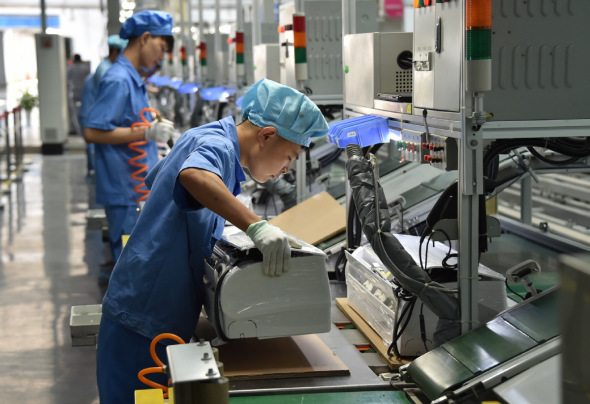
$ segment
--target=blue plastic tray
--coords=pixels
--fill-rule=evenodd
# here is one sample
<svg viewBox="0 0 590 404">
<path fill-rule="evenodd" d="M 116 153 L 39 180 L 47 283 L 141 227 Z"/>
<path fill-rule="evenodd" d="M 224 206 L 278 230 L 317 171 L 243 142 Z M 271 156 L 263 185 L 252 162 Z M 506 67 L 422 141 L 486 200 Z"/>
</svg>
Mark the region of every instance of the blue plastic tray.
<svg viewBox="0 0 590 404">
<path fill-rule="evenodd" d="M 357 117 L 332 123 L 329 130 L 329 140 L 340 148 L 344 148 L 349 144 L 357 144 L 364 147 L 379 143 L 383 143 L 387 141 L 389 132 L 387 122 L 387 118 L 379 117 L 371 115 Z"/>
</svg>

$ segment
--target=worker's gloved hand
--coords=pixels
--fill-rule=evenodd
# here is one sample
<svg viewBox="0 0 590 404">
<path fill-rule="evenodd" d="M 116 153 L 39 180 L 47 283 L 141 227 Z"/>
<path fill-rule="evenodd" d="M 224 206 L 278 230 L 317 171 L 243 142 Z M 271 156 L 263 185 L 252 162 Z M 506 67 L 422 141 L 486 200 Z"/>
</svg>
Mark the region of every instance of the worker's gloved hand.
<svg viewBox="0 0 590 404">
<path fill-rule="evenodd" d="M 151 123 L 151 126 L 146 129 L 145 135 L 145 139 L 154 141 L 164 143 L 173 138 L 174 134 L 174 126 L 173 122 L 166 119 L 162 119 L 161 121 L 155 120 Z"/>
<path fill-rule="evenodd" d="M 269 224 L 264 219 L 249 226 L 246 233 L 253 241 L 255 245 L 263 254 L 263 273 L 268 276 L 279 276 L 283 273 L 288 272 L 290 268 L 291 252 L 290 247 L 297 248 L 302 248 L 301 244 L 292 238 L 285 234 L 278 228 Z"/>
</svg>

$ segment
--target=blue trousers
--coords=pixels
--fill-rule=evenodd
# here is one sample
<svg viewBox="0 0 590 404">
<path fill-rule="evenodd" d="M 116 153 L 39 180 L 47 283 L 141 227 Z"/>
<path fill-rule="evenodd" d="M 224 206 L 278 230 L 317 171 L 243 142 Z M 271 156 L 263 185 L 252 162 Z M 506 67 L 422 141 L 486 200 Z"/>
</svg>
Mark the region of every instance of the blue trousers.
<svg viewBox="0 0 590 404">
<path fill-rule="evenodd" d="M 118 259 L 122 250 L 122 236 L 131 234 L 139 216 L 136 205 L 130 206 L 109 206 L 105 206 L 105 213 L 108 224 L 109 242 L 112 256 L 115 263 Z"/>
<path fill-rule="evenodd" d="M 94 152 L 95 146 L 93 143 L 89 143 L 86 145 L 87 159 L 87 166 L 88 174 L 90 174 L 90 172 L 95 170 L 95 161 Z"/>
<path fill-rule="evenodd" d="M 150 352 L 151 340 L 126 328 L 103 315 L 98 336 L 97 359 L 97 382 L 101 404 L 131 404 L 135 402 L 134 394 L 136 390 L 148 389 L 152 388 L 138 380 L 138 373 L 143 369 L 157 366 L 151 357 Z M 156 351 L 159 359 L 167 365 L 167 361 L 165 343 L 176 343 L 169 340 L 163 340 L 157 344 Z M 155 373 L 145 376 L 149 379 L 157 383 L 167 386 L 168 375 Z"/>
</svg>

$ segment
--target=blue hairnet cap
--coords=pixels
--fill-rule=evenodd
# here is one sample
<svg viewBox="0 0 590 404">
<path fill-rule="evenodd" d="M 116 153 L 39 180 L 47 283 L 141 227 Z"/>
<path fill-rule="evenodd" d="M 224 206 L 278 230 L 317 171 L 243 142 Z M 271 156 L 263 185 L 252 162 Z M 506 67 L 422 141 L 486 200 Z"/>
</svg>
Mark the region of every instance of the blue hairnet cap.
<svg viewBox="0 0 590 404">
<path fill-rule="evenodd" d="M 117 35 L 113 35 L 109 36 L 107 41 L 109 48 L 112 48 L 123 49 L 127 46 L 128 40 L 122 39 Z"/>
<path fill-rule="evenodd" d="M 242 116 L 256 126 L 263 127 L 271 126 L 276 128 L 279 136 L 292 142 L 303 146 L 308 147 L 312 137 L 322 136 L 328 133 L 329 127 L 318 107 L 305 95 L 291 87 L 285 86 L 268 79 L 262 79 L 248 89 L 242 100 Z"/>
<path fill-rule="evenodd" d="M 168 13 L 155 10 L 146 10 L 134 14 L 122 24 L 119 36 L 123 39 L 127 39 L 133 36 L 139 36 L 148 31 L 152 36 L 173 36 L 172 32 L 173 24 L 172 16 Z"/>
</svg>

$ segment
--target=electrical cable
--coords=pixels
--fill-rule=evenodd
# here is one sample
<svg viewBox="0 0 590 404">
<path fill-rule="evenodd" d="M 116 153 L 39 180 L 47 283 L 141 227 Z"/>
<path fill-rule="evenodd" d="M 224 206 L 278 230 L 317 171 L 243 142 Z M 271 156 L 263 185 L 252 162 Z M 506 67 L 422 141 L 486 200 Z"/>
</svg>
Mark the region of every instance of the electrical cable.
<svg viewBox="0 0 590 404">
<path fill-rule="evenodd" d="M 441 285 L 433 281 L 419 268 L 396 238 L 389 233 L 389 216 L 382 216 L 387 214 L 388 208 L 386 201 L 380 202 L 384 197 L 383 190 L 378 182 L 375 159 L 372 155 L 368 162 L 358 145 L 348 145 L 346 149 L 348 157 L 347 169 L 352 189 L 353 200 L 363 197 L 369 198 L 362 203 L 359 199 L 358 214 L 362 216 L 362 223 L 364 232 L 367 236 L 371 245 L 384 266 L 391 272 L 392 276 L 388 277 L 394 285 L 403 285 L 403 288 L 394 287 L 395 295 L 401 297 L 405 295 L 410 299 L 420 298 L 439 318 L 438 326 L 434 334 L 435 345 L 449 341 L 450 335 L 460 335 L 460 329 L 457 325 L 458 307 L 455 295 L 457 291 L 449 291 Z M 412 305 L 408 304 L 406 310 L 402 309 L 396 325 L 396 334 L 400 336 L 400 331 L 406 323 L 406 318 Z M 396 345 L 393 341 L 388 354 L 395 352 Z M 399 257 L 391 255 L 393 251 L 399 252 Z"/>
<path fill-rule="evenodd" d="M 420 328 L 421 338 L 422 341 L 426 352 L 430 351 L 429 350 L 426 343 L 428 341 L 432 343 L 432 341 L 427 340 L 425 322 L 423 313 L 424 303 L 421 304 L 421 305 L 419 317 Z"/>
<path fill-rule="evenodd" d="M 484 158 L 484 171 L 492 180 L 496 176 L 490 176 L 490 166 L 496 157 L 510 150 L 522 147 L 538 147 L 554 151 L 561 154 L 574 158 L 582 158 L 590 155 L 590 142 L 586 138 L 582 139 L 570 138 L 558 138 L 544 139 L 541 138 L 537 139 L 520 139 L 498 140 L 493 142 L 489 145 Z"/>
<path fill-rule="evenodd" d="M 527 147 L 527 150 L 534 156 L 538 159 L 546 163 L 553 165 L 558 165 L 558 166 L 571 164 L 579 160 L 579 157 L 573 157 L 569 159 L 561 160 L 553 160 L 548 158 L 544 156 L 540 153 L 533 147 Z"/>
<path fill-rule="evenodd" d="M 509 286 L 508 282 L 508 278 L 505 278 L 505 284 L 507 289 L 515 295 L 522 299 L 523 302 L 525 299 L 525 297 L 524 297 L 515 291 Z"/>
<path fill-rule="evenodd" d="M 394 322 L 393 336 L 392 341 L 387 350 L 387 353 L 390 357 L 395 355 L 397 358 L 401 359 L 403 358 L 398 349 L 397 343 L 403 334 L 409 323 L 417 297 L 413 296 L 411 300 L 409 300 L 407 304 L 405 304 L 401 311 L 400 315 Z M 403 322 L 402 327 L 398 326 Z"/>
</svg>

